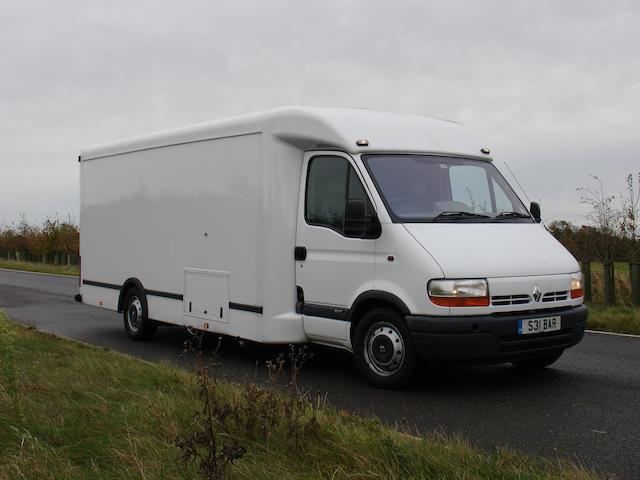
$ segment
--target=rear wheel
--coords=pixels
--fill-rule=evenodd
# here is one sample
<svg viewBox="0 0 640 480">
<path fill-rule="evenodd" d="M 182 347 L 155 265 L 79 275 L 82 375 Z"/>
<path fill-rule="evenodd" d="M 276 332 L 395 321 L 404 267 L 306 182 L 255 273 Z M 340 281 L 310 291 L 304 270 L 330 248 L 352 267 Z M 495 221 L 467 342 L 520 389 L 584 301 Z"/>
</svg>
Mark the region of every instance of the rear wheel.
<svg viewBox="0 0 640 480">
<path fill-rule="evenodd" d="M 145 297 L 141 294 L 137 288 L 131 288 L 126 295 L 124 305 L 124 324 L 127 334 L 132 340 L 143 341 L 152 339 L 156 332 L 157 326 L 153 321 L 149 320 L 147 310 Z"/>
<path fill-rule="evenodd" d="M 385 308 L 379 308 L 366 313 L 357 324 L 354 339 L 354 352 L 356 365 L 360 372 L 371 385 L 381 388 L 400 388 L 407 385 L 412 379 L 416 367 L 417 359 L 415 350 L 411 336 L 402 316 L 396 311 Z"/>
<path fill-rule="evenodd" d="M 526 370 L 533 370 L 542 369 L 552 364 L 560 358 L 563 352 L 561 351 L 551 355 L 516 361 L 511 363 L 518 368 Z"/>
</svg>

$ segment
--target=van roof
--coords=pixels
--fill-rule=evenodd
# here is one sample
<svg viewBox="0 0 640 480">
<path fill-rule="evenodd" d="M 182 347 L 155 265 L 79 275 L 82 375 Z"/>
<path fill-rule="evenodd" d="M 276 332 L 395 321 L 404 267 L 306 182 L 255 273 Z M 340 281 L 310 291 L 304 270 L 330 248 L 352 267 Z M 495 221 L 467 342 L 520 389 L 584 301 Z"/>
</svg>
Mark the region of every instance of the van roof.
<svg viewBox="0 0 640 480">
<path fill-rule="evenodd" d="M 81 154 L 82 161 L 174 145 L 259 133 L 270 135 L 281 141 L 293 144 L 304 150 L 338 150 L 351 153 L 384 152 L 437 153 L 470 156 L 490 160 L 488 156 L 481 154 L 480 149 L 485 146 L 455 122 L 414 115 L 359 109 L 304 107 L 282 107 L 256 113 L 248 114 L 140 136 L 85 150 Z M 368 140 L 368 146 L 356 145 L 357 140 Z"/>
</svg>

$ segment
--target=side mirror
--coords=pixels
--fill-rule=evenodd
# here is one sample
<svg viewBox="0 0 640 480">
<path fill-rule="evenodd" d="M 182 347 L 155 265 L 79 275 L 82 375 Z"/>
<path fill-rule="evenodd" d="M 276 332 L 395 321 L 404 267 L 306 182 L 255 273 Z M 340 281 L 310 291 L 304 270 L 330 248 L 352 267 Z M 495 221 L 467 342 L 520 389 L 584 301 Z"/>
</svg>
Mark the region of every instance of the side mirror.
<svg viewBox="0 0 640 480">
<path fill-rule="evenodd" d="M 366 212 L 365 200 L 351 199 L 346 202 L 344 229 L 345 235 L 349 237 L 370 239 L 379 237 L 381 232 L 381 226 L 375 213 L 367 215 Z"/>
<path fill-rule="evenodd" d="M 541 223 L 541 212 L 540 205 L 536 202 L 531 202 L 530 207 L 530 212 L 532 216 L 537 223 Z"/>
</svg>

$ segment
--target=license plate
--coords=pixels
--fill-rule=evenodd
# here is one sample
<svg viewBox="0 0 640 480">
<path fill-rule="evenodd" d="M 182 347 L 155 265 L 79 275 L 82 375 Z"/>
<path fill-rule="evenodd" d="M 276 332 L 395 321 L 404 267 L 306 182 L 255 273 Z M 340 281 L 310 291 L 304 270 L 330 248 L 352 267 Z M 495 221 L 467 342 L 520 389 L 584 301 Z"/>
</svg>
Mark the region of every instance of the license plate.
<svg viewBox="0 0 640 480">
<path fill-rule="evenodd" d="M 518 335 L 534 334 L 561 330 L 561 316 L 553 316 L 551 317 L 534 318 L 532 319 L 518 320 Z"/>
</svg>

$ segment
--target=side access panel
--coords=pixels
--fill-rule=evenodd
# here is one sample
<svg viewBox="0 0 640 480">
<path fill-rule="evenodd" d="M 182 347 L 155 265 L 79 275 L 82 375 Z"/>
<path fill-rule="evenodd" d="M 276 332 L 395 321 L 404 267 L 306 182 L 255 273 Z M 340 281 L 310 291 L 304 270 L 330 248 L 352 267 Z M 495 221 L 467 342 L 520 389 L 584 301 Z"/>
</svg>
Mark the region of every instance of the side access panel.
<svg viewBox="0 0 640 480">
<path fill-rule="evenodd" d="M 224 331 L 229 321 L 229 272 L 187 268 L 184 271 L 184 282 L 183 311 L 186 324 L 198 328 L 205 330 Z"/>
</svg>

